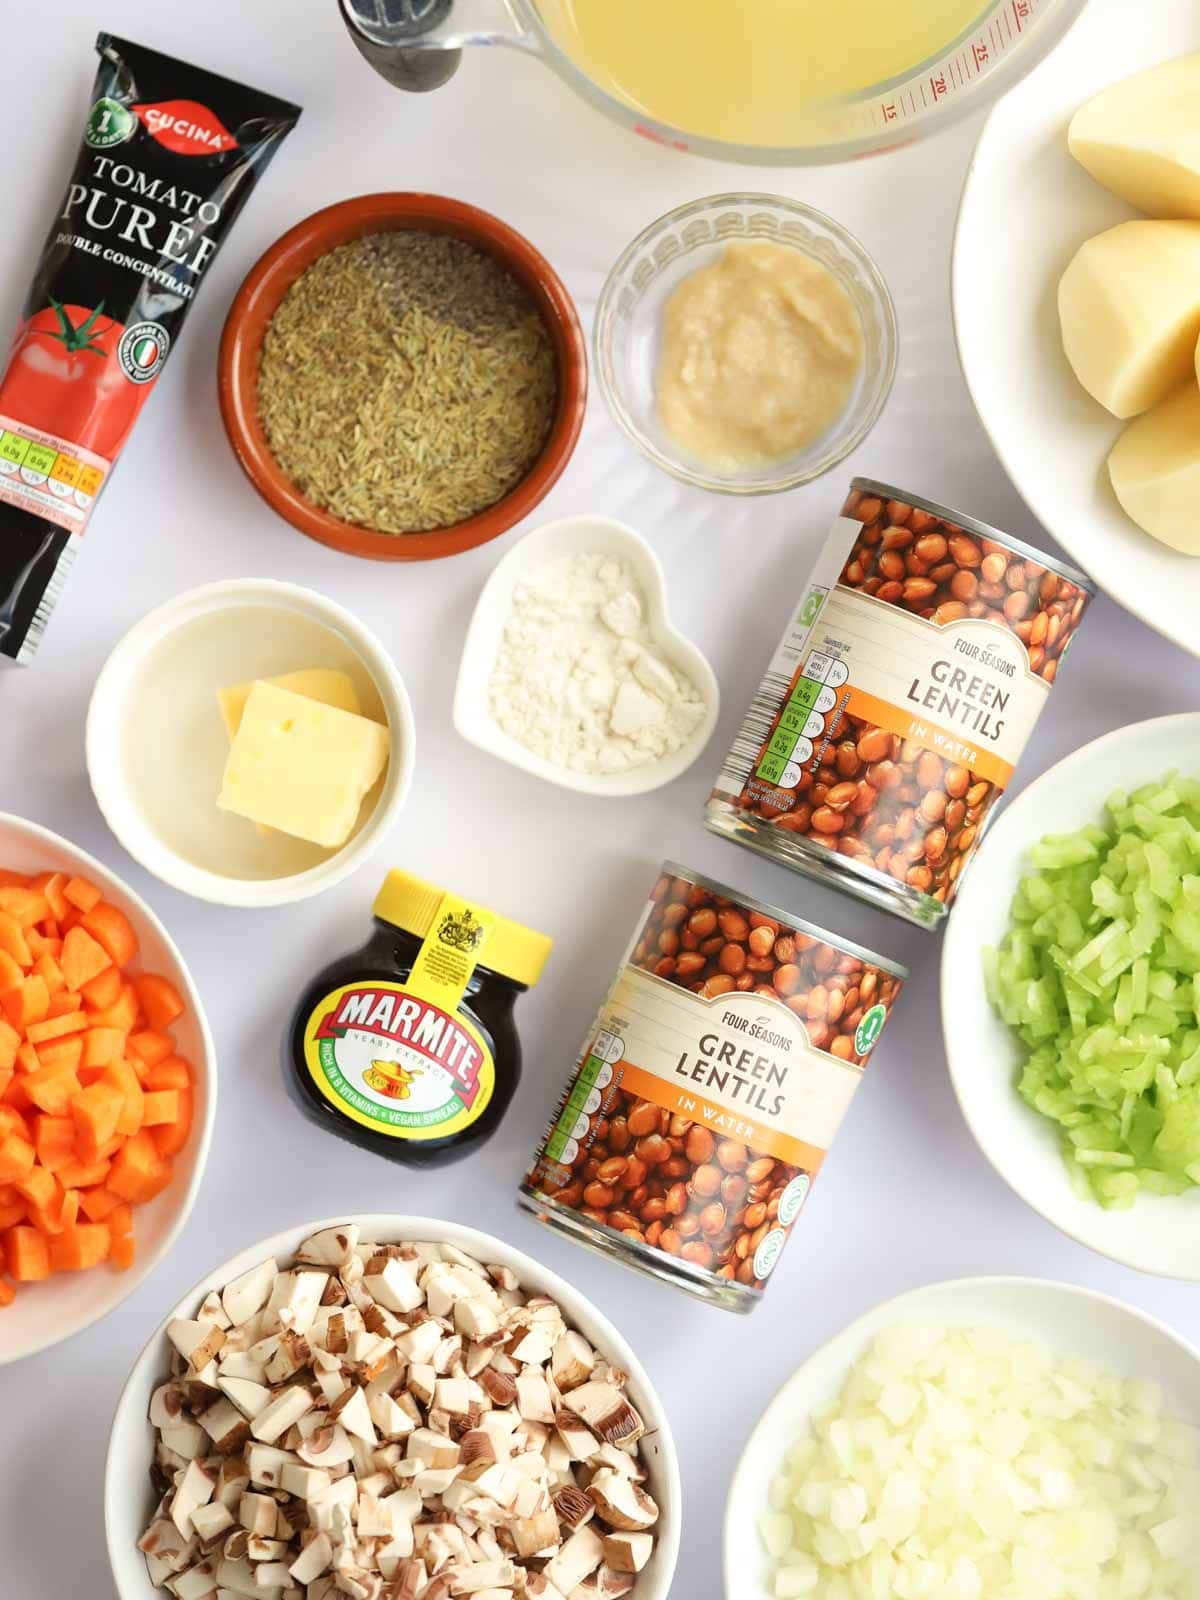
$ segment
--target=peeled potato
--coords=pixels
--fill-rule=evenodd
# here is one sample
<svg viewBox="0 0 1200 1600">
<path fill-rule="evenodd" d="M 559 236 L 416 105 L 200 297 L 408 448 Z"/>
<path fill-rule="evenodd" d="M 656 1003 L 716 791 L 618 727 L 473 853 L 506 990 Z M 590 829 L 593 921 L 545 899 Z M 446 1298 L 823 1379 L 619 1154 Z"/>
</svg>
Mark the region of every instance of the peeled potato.
<svg viewBox="0 0 1200 1600">
<path fill-rule="evenodd" d="M 1200 331 L 1200 222 L 1140 221 L 1119 225 L 1086 242 L 1076 254 L 1060 281 L 1058 300 L 1064 351 L 1082 386 L 1114 415 L 1126 419 L 1148 409 L 1181 383 L 1193 369 L 1194 354 Z"/>
<path fill-rule="evenodd" d="M 1200 390 L 1193 381 L 1129 424 L 1110 453 L 1108 464 L 1113 488 L 1122 507 L 1138 526 L 1164 544 L 1189 555 L 1200 555 Z"/>
<path fill-rule="evenodd" d="M 1070 152 L 1101 184 L 1145 212 L 1162 217 L 1200 218 L 1200 55 L 1195 54 L 1171 60 L 1113 85 L 1083 105 L 1069 126 L 1068 141 Z"/>
</svg>

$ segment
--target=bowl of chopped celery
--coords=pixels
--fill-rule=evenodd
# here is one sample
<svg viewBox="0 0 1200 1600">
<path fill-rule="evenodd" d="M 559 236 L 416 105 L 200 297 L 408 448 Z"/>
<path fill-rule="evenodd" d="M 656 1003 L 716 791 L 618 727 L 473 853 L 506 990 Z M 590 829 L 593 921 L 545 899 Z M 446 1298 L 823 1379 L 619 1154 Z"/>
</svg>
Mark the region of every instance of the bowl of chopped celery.
<svg viewBox="0 0 1200 1600">
<path fill-rule="evenodd" d="M 1188 713 L 1128 726 L 1082 747 L 1032 784 L 999 816 L 962 887 L 947 929 L 941 972 L 943 1028 L 951 1078 L 968 1125 L 993 1167 L 1028 1204 L 1067 1235 L 1121 1264 L 1166 1277 L 1200 1281 L 1200 714 Z"/>
</svg>

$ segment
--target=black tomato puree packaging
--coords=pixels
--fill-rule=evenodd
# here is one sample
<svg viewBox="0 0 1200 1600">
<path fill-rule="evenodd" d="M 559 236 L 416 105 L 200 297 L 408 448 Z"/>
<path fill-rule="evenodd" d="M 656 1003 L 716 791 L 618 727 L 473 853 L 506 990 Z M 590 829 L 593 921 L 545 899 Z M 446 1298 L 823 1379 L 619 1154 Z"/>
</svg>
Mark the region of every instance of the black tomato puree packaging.
<svg viewBox="0 0 1200 1600">
<path fill-rule="evenodd" d="M 224 238 L 275 151 L 301 114 L 297 106 L 102 32 L 97 40 L 100 63 L 78 157 L 40 258 L 0 385 L 0 656 L 25 664 L 35 652 L 100 493 L 179 335 L 188 311 Z"/>
</svg>

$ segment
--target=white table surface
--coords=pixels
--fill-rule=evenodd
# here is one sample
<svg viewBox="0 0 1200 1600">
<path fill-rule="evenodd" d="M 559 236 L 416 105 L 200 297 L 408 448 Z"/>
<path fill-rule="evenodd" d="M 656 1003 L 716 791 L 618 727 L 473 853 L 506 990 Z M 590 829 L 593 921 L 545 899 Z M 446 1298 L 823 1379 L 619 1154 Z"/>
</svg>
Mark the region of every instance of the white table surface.
<svg viewBox="0 0 1200 1600">
<path fill-rule="evenodd" d="M 705 832 L 700 812 L 714 772 L 853 471 L 885 478 L 1046 543 L 995 460 L 960 379 L 947 301 L 948 263 L 957 198 L 979 120 L 886 158 L 821 171 L 739 171 L 653 148 L 588 109 L 537 63 L 506 53 L 472 54 L 450 87 L 420 100 L 392 91 L 356 57 L 330 0 L 207 0 L 202 4 L 6 0 L 5 234 L 0 260 L 0 324 L 11 327 L 77 144 L 93 75 L 92 39 L 98 24 L 301 102 L 307 110 L 224 245 L 163 381 L 99 510 L 39 658 L 29 670 L 0 672 L 0 806 L 39 820 L 97 854 L 150 900 L 178 941 L 206 1000 L 221 1063 L 216 1139 L 197 1206 L 171 1257 L 112 1317 L 75 1340 L 0 1372 L 0 1593 L 22 1600 L 108 1595 L 100 1492 L 109 1418 L 128 1366 L 166 1309 L 203 1271 L 282 1226 L 337 1212 L 396 1210 L 448 1217 L 492 1229 L 580 1284 L 636 1344 L 672 1416 L 685 1487 L 683 1550 L 672 1594 L 697 1600 L 718 1595 L 724 1489 L 745 1436 L 770 1395 L 816 1345 L 880 1300 L 927 1281 L 977 1272 L 1049 1275 L 1107 1291 L 1200 1335 L 1198 1293 L 1113 1266 L 1058 1235 L 1015 1198 L 977 1152 L 951 1096 L 936 1006 L 939 940 L 802 880 Z M 215 350 L 224 312 L 242 276 L 265 247 L 307 212 L 360 191 L 413 188 L 441 191 L 490 208 L 528 235 L 557 265 L 588 321 L 607 266 L 640 227 L 677 202 L 739 187 L 777 190 L 827 209 L 861 236 L 891 282 L 902 334 L 900 374 L 885 416 L 856 456 L 828 478 L 794 494 L 744 505 L 680 489 L 630 452 L 594 393 L 577 456 L 534 520 L 588 510 L 624 517 L 648 535 L 666 563 L 675 617 L 712 659 L 725 696 L 718 732 L 705 758 L 666 791 L 629 801 L 587 801 L 519 774 L 464 745 L 450 727 L 451 692 L 463 633 L 482 580 L 517 535 L 448 562 L 392 567 L 355 561 L 302 539 L 259 502 L 233 461 L 215 407 Z M 914 973 L 883 1047 L 762 1306 L 747 1320 L 705 1307 L 552 1236 L 513 1206 L 515 1187 L 662 858 L 668 855 L 906 961 Z M 194 903 L 146 875 L 111 838 L 92 801 L 82 759 L 88 689 L 111 646 L 147 609 L 187 586 L 234 575 L 282 577 L 323 590 L 351 608 L 389 644 L 412 693 L 420 740 L 408 810 L 376 858 L 336 891 L 297 907 L 253 914 Z M 322 963 L 364 940 L 377 881 L 391 864 L 415 870 L 553 934 L 557 949 L 541 985 L 520 1003 L 526 1077 L 503 1128 L 476 1159 L 424 1177 L 343 1144 L 305 1122 L 283 1091 L 280 1042 L 298 989 Z M 1200 664 L 1099 598 L 1019 772 L 1016 788 L 1084 741 L 1127 722 L 1196 706 Z"/>
</svg>

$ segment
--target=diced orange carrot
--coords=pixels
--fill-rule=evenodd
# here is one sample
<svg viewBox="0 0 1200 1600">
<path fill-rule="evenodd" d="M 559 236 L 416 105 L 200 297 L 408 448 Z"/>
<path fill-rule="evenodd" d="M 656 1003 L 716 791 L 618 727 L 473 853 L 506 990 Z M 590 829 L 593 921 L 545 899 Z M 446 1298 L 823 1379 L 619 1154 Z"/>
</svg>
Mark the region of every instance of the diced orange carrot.
<svg viewBox="0 0 1200 1600">
<path fill-rule="evenodd" d="M 29 1214 L 28 1203 L 22 1199 L 18 1198 L 12 1201 L 0 1202 L 0 1234 L 6 1229 L 26 1221 Z"/>
<path fill-rule="evenodd" d="M 15 1302 L 16 1290 L 13 1284 L 5 1278 L 0 1277 L 0 1309 L 6 1308 Z"/>
<path fill-rule="evenodd" d="M 7 887 L 13 886 L 22 887 L 28 887 L 30 880 L 29 875 L 10 869 L 0 868 L 0 886 Z"/>
<path fill-rule="evenodd" d="M 105 1182 L 111 1169 L 111 1161 L 106 1158 L 90 1162 L 75 1159 L 59 1169 L 55 1175 L 64 1190 L 87 1190 Z"/>
<path fill-rule="evenodd" d="M 19 1195 L 25 1198 L 31 1205 L 45 1210 L 58 1203 L 60 1192 L 59 1184 L 53 1174 L 40 1165 L 34 1165 L 24 1178 L 17 1181 L 14 1187 Z"/>
<path fill-rule="evenodd" d="M 61 1069 L 75 1071 L 82 1061 L 83 1039 L 82 1034 L 74 1033 L 67 1037 L 51 1040 L 36 1047 L 39 1060 L 43 1066 L 54 1066 Z"/>
<path fill-rule="evenodd" d="M 83 917 L 81 927 L 99 943 L 116 966 L 123 967 L 136 955 L 138 947 L 137 936 L 129 919 L 119 908 L 107 902 L 102 901 Z"/>
<path fill-rule="evenodd" d="M 26 1029 L 26 1037 L 36 1046 L 73 1034 L 81 1032 L 89 1026 L 89 1019 L 81 1009 L 49 1017 L 44 1021 L 30 1024 Z M 39 982 L 38 978 L 27 979 L 27 984 Z"/>
<path fill-rule="evenodd" d="M 189 1089 L 176 1091 L 178 1095 L 178 1115 L 173 1123 L 152 1128 L 152 1135 L 156 1149 L 161 1157 L 166 1158 L 175 1155 L 184 1147 L 190 1134 L 193 1115 L 193 1092 Z"/>
<path fill-rule="evenodd" d="M 35 1119 L 35 1145 L 38 1159 L 43 1167 L 53 1172 L 75 1161 L 75 1122 L 70 1116 L 53 1116 L 43 1113 Z"/>
<path fill-rule="evenodd" d="M 98 905 L 102 898 L 101 891 L 87 880 L 80 877 L 72 877 L 64 888 L 64 898 L 85 914 L 89 913 Z"/>
<path fill-rule="evenodd" d="M 83 926 L 70 928 L 63 942 L 62 963 L 64 974 L 70 987 L 77 990 L 114 964 L 111 956 Z"/>
<path fill-rule="evenodd" d="M 144 1101 L 143 1126 L 154 1127 L 166 1124 L 174 1124 L 180 1120 L 180 1090 L 161 1090 L 145 1094 Z"/>
<path fill-rule="evenodd" d="M 17 921 L 0 909 L 0 949 L 12 957 L 21 969 L 26 970 L 32 965 L 32 956 L 21 928 Z"/>
<path fill-rule="evenodd" d="M 93 1010 L 90 1021 L 94 1026 L 115 1027 L 127 1032 L 134 1028 L 138 1020 L 138 1004 L 136 994 L 131 985 L 123 984 L 115 1002 L 106 1008 Z"/>
<path fill-rule="evenodd" d="M 73 1271 L 86 1270 L 105 1260 L 108 1256 L 111 1240 L 109 1228 L 103 1223 L 78 1223 L 49 1241 L 49 1257 L 51 1269 L 55 1271 Z"/>
<path fill-rule="evenodd" d="M 5 1255 L 9 1273 L 18 1282 L 32 1282 L 44 1280 L 50 1276 L 51 1268 L 48 1242 L 35 1227 L 22 1224 L 8 1229 L 5 1238 Z"/>
<path fill-rule="evenodd" d="M 34 974 L 44 981 L 51 999 L 66 989 L 66 982 L 57 958 L 46 950 L 38 955 L 34 965 Z"/>
<path fill-rule="evenodd" d="M 188 1089 L 191 1085 L 191 1070 L 187 1062 L 181 1057 L 172 1056 L 152 1066 L 145 1079 L 145 1087 L 149 1090 L 174 1089 Z"/>
<path fill-rule="evenodd" d="M 61 921 L 68 915 L 68 905 L 64 892 L 67 881 L 66 874 L 56 872 L 40 874 L 32 880 L 30 886 L 41 891 L 47 902 L 52 917 L 57 921 Z"/>
<path fill-rule="evenodd" d="M 117 1154 L 106 1182 L 108 1187 L 122 1198 L 135 1203 L 142 1203 L 150 1199 L 164 1188 L 170 1177 L 170 1165 L 162 1159 L 149 1131 L 143 1129 L 129 1139 Z M 0 1147 L 0 1158 L 4 1151 Z"/>
<path fill-rule="evenodd" d="M 40 1110 L 54 1116 L 63 1116 L 81 1087 L 75 1073 L 71 1068 L 51 1063 L 17 1081 L 23 1083 L 31 1103 Z"/>
<path fill-rule="evenodd" d="M 21 1040 L 19 1033 L 4 1018 L 0 1016 L 0 1070 L 7 1071 L 14 1069 Z"/>
<path fill-rule="evenodd" d="M 26 1087 L 27 1077 L 18 1073 L 9 1082 L 3 1093 L 3 1100 L 5 1104 L 26 1113 L 34 1109 L 32 1100 Z"/>
<path fill-rule="evenodd" d="M 0 1105 L 0 1144 L 5 1139 L 14 1135 L 24 1139 L 30 1139 L 31 1133 L 30 1125 L 19 1109 L 9 1104 Z M 1 1188 L 4 1180 L 0 1180 Z"/>
<path fill-rule="evenodd" d="M 118 1207 L 127 1204 L 101 1185 L 80 1191 L 80 1210 L 91 1221 L 98 1222 L 107 1220 Z"/>
<path fill-rule="evenodd" d="M 110 1241 L 109 1260 L 116 1271 L 127 1271 L 133 1264 L 135 1259 L 135 1241 L 132 1233 L 121 1235 L 113 1235 Z"/>
<path fill-rule="evenodd" d="M 10 917 L 22 928 L 33 926 L 51 913 L 46 897 L 38 891 L 27 887 L 7 886 L 0 888 L 0 912 Z"/>
<path fill-rule="evenodd" d="M 25 972 L 14 956 L 0 945 L 0 997 L 15 990 L 19 991 L 24 982 Z"/>
<path fill-rule="evenodd" d="M 151 1030 L 162 1031 L 169 1027 L 184 1011 L 184 1004 L 175 986 L 166 978 L 156 974 L 147 974 L 135 980 L 135 987 L 145 1018 Z"/>
<path fill-rule="evenodd" d="M 145 1094 L 135 1069 L 125 1060 L 116 1060 L 103 1069 L 102 1080 L 122 1095 L 123 1104 L 116 1131 L 119 1135 L 130 1136 L 138 1131 L 143 1124 Z"/>
<path fill-rule="evenodd" d="M 82 1065 L 89 1068 L 106 1066 L 114 1060 L 121 1058 L 125 1044 L 126 1034 L 116 1029 L 91 1027 L 83 1036 L 83 1050 Z"/>
<path fill-rule="evenodd" d="M 0 1145 L 0 1183 L 15 1183 L 24 1178 L 34 1165 L 35 1151 L 33 1144 L 18 1134 L 8 1134 Z M 150 1148 L 157 1163 L 159 1158 L 151 1142 Z"/>
<path fill-rule="evenodd" d="M 99 1159 L 98 1152 L 115 1134 L 124 1103 L 124 1096 L 120 1090 L 102 1080 L 82 1090 L 72 1099 L 70 1110 L 76 1127 L 76 1148 L 82 1161 L 86 1163 Z"/>
<path fill-rule="evenodd" d="M 108 1219 L 110 1231 L 114 1236 L 121 1235 L 131 1235 L 133 1231 L 133 1219 L 132 1208 L 129 1202 L 121 1201 L 119 1205 L 113 1210 Z"/>
<path fill-rule="evenodd" d="M 130 1035 L 128 1043 L 130 1051 L 144 1066 L 153 1067 L 173 1054 L 174 1045 L 167 1035 L 150 1030 L 141 1030 Z"/>
<path fill-rule="evenodd" d="M 23 1042 L 18 1049 L 17 1058 L 17 1067 L 20 1072 L 27 1073 L 36 1071 L 41 1067 L 42 1063 L 35 1048 L 27 1042 Z"/>
<path fill-rule="evenodd" d="M 0 1103 L 3 1103 L 8 1088 L 15 1076 L 15 1071 L 12 1069 L 0 1069 Z"/>
<path fill-rule="evenodd" d="M 47 1017 L 49 1010 L 49 993 L 43 977 L 34 975 L 25 978 L 19 989 L 9 989 L 0 999 L 8 1019 L 13 1026 L 26 1033 L 29 1027 L 37 1025 Z"/>
<path fill-rule="evenodd" d="M 81 1011 L 82 1005 L 82 996 L 77 992 L 64 987 L 56 993 L 51 994 L 47 1016 L 50 1019 Z M 87 1022 L 90 1026 L 90 1017 Z"/>
<path fill-rule="evenodd" d="M 64 1190 L 61 1205 L 45 1210 L 30 1206 L 29 1211 L 29 1221 L 47 1236 L 59 1234 L 75 1226 L 79 1209 L 79 1190 L 75 1189 Z"/>
<path fill-rule="evenodd" d="M 102 973 L 85 984 L 81 992 L 86 1005 L 95 1010 L 102 1010 L 112 1006 L 117 1000 L 122 990 L 123 982 L 120 969 L 111 965 Z"/>
</svg>

